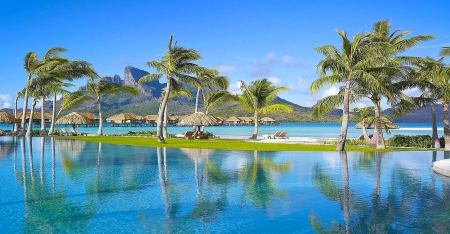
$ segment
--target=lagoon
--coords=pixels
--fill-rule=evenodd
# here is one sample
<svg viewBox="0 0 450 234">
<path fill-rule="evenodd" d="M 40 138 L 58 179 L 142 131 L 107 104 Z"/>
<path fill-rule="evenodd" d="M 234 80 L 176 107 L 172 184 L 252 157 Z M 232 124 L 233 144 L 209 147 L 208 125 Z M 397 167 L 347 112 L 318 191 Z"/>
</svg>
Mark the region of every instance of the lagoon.
<svg viewBox="0 0 450 234">
<path fill-rule="evenodd" d="M 442 152 L 343 153 L 335 152 L 294 152 L 228 151 L 197 149 L 174 149 L 122 146 L 86 142 L 70 139 L 0 137 L 0 177 L 2 181 L 0 188 L 0 231 L 10 233 L 32 232 L 93 233 L 101 232 L 158 233 L 232 233 L 236 232 L 255 233 L 311 233 L 333 229 L 344 232 L 361 233 L 417 232 L 421 233 L 450 232 L 450 179 L 438 175 L 430 170 L 431 162 L 448 157 Z"/>
<path fill-rule="evenodd" d="M 282 123 L 279 125 L 259 125 L 259 136 L 266 134 L 273 134 L 277 131 L 288 132 L 287 137 L 302 137 L 325 138 L 336 138 L 339 136 L 341 125 L 338 123 Z M 389 138 L 396 134 L 409 135 L 432 135 L 431 123 L 397 123 L 402 128 L 398 129 L 392 129 L 390 134 L 386 134 L 384 131 L 384 137 Z M 250 136 L 253 134 L 254 126 L 208 126 L 204 130 L 211 132 L 215 135 L 220 136 Z M 103 134 L 125 134 L 131 131 L 156 131 L 156 127 L 111 127 L 107 122 L 103 129 Z M 357 138 L 362 134 L 362 130 L 354 128 L 355 123 L 349 123 L 348 136 L 350 138 Z M 168 132 L 172 134 L 179 134 L 192 129 L 192 127 L 185 127 L 178 126 L 174 127 L 168 127 Z M 99 127 L 83 127 L 81 126 L 76 128 L 79 132 L 87 132 L 91 135 L 95 135 Z M 438 132 L 439 136 L 443 136 L 443 123 L 438 123 Z M 0 128 L 4 130 L 12 130 L 12 125 L 0 124 Z M 56 128 L 60 128 L 65 127 L 68 131 L 71 126 L 57 125 Z M 372 132 L 372 130 L 367 131 Z"/>
</svg>

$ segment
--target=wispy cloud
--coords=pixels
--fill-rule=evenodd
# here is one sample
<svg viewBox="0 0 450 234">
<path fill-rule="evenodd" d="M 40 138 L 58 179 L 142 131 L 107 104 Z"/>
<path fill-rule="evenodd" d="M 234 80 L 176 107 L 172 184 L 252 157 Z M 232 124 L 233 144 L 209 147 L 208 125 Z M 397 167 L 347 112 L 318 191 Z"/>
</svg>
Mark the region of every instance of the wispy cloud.
<svg viewBox="0 0 450 234">
<path fill-rule="evenodd" d="M 303 95 L 307 95 L 310 94 L 309 90 L 309 86 L 306 82 L 304 78 L 300 76 L 297 80 L 297 83 L 292 83 L 287 86 L 289 88 L 289 92 L 291 93 Z"/>
<path fill-rule="evenodd" d="M 241 87 L 241 83 L 242 82 L 238 81 L 235 83 L 231 83 L 229 86 L 228 91 L 233 94 L 241 94 L 240 85 Z"/>
<path fill-rule="evenodd" d="M 236 68 L 237 67 L 225 65 L 220 65 L 215 67 L 217 68 L 215 69 L 218 69 L 220 73 L 234 73 L 238 71 Z"/>
<path fill-rule="evenodd" d="M 0 105 L 1 109 L 6 108 L 10 108 L 12 104 L 10 103 L 12 103 L 12 99 L 10 94 L 0 94 Z"/>
<path fill-rule="evenodd" d="M 251 71 L 250 74 L 252 77 L 263 77 L 271 75 L 271 69 L 276 66 L 280 66 L 296 68 L 306 68 L 310 66 L 298 60 L 295 60 L 292 56 L 288 55 L 285 55 L 280 58 L 274 53 L 268 53 L 264 58 L 260 60 L 256 59 L 252 59 L 253 66 Z"/>
</svg>

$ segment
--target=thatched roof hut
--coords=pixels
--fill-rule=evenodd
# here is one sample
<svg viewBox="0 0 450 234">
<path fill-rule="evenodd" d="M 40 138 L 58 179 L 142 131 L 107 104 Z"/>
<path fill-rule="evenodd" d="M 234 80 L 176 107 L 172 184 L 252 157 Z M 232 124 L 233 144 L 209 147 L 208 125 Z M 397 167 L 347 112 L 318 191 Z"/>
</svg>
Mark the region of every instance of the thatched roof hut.
<svg viewBox="0 0 450 234">
<path fill-rule="evenodd" d="M 241 120 L 238 118 L 234 116 L 230 117 L 227 119 L 225 121 L 226 124 L 237 124 L 241 123 Z"/>
<path fill-rule="evenodd" d="M 54 123 L 59 124 L 71 124 L 74 129 L 75 127 L 75 125 L 84 124 L 93 124 L 93 121 L 90 119 L 83 116 L 76 112 L 72 112 L 60 118 Z"/>
<path fill-rule="evenodd" d="M 41 118 L 41 113 L 39 112 L 33 112 L 33 120 L 40 120 Z M 51 120 L 52 116 L 50 113 L 44 113 L 44 119 L 47 120 Z M 23 114 L 24 113 L 20 112 L 17 115 L 19 120 L 20 119 L 21 119 Z M 30 112 L 26 112 L 26 119 L 28 120 L 30 116 Z"/>
<path fill-rule="evenodd" d="M 119 113 L 121 114 L 117 114 L 106 119 L 107 122 L 121 123 L 125 123 L 130 120 L 132 121 L 137 120 L 139 120 L 138 116 L 136 114 L 130 113 Z"/>
<path fill-rule="evenodd" d="M 99 120 L 99 117 L 91 113 L 87 112 L 82 112 L 78 114 L 80 114 L 80 115 L 88 119 L 90 119 L 94 121 L 95 120 Z"/>
<path fill-rule="evenodd" d="M 277 122 L 273 119 L 269 117 L 264 117 L 260 119 L 260 122 L 263 123 L 273 123 Z"/>
<path fill-rule="evenodd" d="M 18 121 L 14 116 L 3 110 L 0 110 L 0 123 L 17 123 Z"/>
<path fill-rule="evenodd" d="M 146 115 L 144 118 L 146 121 L 154 123 L 157 122 L 158 115 Z"/>
<path fill-rule="evenodd" d="M 218 125 L 218 123 L 215 118 L 202 112 L 197 112 L 195 113 L 194 113 L 185 118 L 181 121 L 179 123 L 180 126 L 214 126 Z"/>
</svg>

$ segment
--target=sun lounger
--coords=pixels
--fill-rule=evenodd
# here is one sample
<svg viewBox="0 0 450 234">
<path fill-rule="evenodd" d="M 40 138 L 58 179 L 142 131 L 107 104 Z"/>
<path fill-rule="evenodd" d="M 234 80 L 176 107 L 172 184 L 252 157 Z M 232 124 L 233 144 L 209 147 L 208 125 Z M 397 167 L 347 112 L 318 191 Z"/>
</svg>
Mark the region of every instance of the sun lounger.
<svg viewBox="0 0 450 234">
<path fill-rule="evenodd" d="M 184 138 L 187 139 L 194 139 L 195 137 L 195 133 L 197 132 L 193 131 L 186 131 L 184 135 Z"/>
<path fill-rule="evenodd" d="M 86 132 L 77 132 L 75 129 L 71 128 L 70 130 L 72 135 L 75 136 L 87 136 L 88 133 Z"/>
<path fill-rule="evenodd" d="M 269 140 L 270 138 L 274 139 L 278 137 L 282 132 L 277 131 L 276 133 L 270 136 L 269 135 Z"/>
<path fill-rule="evenodd" d="M 282 132 L 277 136 L 275 137 L 278 139 L 286 139 L 289 137 L 286 136 L 287 132 Z"/>
<path fill-rule="evenodd" d="M 203 131 L 197 131 L 195 137 L 197 139 L 209 139 L 209 137 L 207 135 L 203 134 Z"/>
<path fill-rule="evenodd" d="M 61 127 L 61 131 L 60 135 L 63 136 L 68 136 L 69 134 L 66 129 L 62 128 Z"/>
</svg>

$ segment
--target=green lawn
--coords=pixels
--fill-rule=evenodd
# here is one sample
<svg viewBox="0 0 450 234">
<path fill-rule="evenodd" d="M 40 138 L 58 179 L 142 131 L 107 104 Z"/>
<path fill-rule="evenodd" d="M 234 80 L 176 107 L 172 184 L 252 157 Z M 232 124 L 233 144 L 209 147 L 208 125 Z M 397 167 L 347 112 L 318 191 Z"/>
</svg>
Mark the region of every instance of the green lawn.
<svg viewBox="0 0 450 234">
<path fill-rule="evenodd" d="M 63 138 L 68 138 L 92 142 L 98 142 L 110 144 L 152 147 L 185 148 L 217 149 L 220 150 L 250 150 L 273 151 L 336 151 L 335 146 L 333 145 L 323 145 L 301 144 L 266 143 L 249 142 L 238 140 L 220 140 L 216 139 L 206 140 L 167 139 L 165 144 L 159 143 L 156 138 L 142 137 L 106 136 L 78 136 L 74 137 L 60 137 Z M 431 149 L 407 148 L 389 148 L 381 150 L 372 147 L 360 146 L 346 146 L 346 151 L 369 152 L 381 152 L 404 151 L 428 151 Z"/>
</svg>

